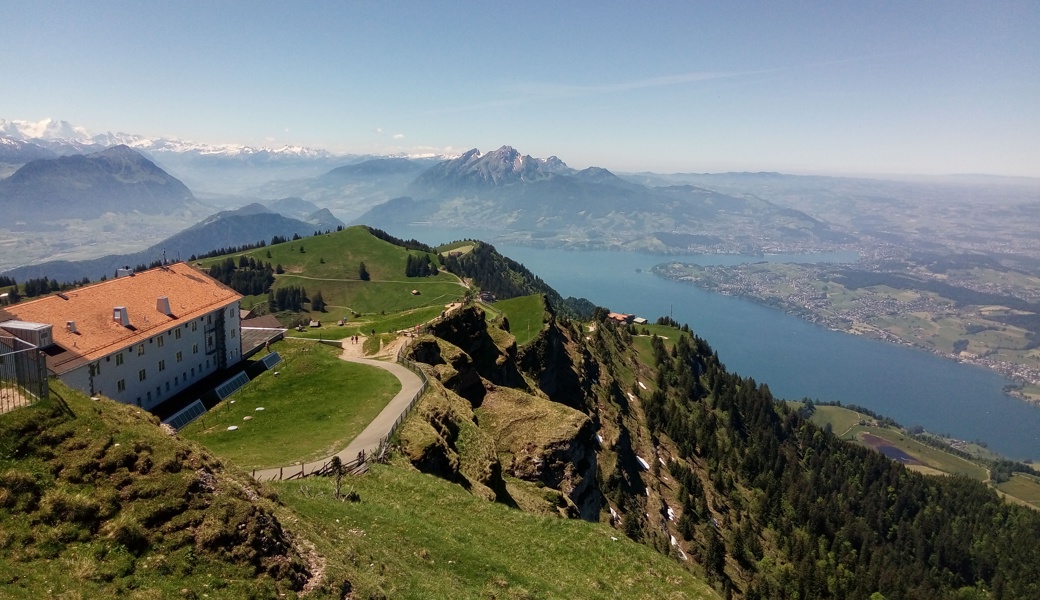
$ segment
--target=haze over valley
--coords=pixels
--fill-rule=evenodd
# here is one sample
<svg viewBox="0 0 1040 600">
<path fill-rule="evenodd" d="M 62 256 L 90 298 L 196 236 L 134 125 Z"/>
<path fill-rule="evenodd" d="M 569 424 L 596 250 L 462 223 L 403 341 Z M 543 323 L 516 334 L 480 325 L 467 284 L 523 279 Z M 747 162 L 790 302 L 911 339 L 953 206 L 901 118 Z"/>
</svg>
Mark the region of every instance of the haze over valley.
<svg viewBox="0 0 1040 600">
<path fill-rule="evenodd" d="M 106 4 L 15 2 L 5 7 L 0 104 L 0 597 L 253 598 L 651 598 L 751 600 L 1031 600 L 1040 597 L 1040 149 L 1040 9 L 1028 2 L 637 4 L 540 3 Z"/>
</svg>

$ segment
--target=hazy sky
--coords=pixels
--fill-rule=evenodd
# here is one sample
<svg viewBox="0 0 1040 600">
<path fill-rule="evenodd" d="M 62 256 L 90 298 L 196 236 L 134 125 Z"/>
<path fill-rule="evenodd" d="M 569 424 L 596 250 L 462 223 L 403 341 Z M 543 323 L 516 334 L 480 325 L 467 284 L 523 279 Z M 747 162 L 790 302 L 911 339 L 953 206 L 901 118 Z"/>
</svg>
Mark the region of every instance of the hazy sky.
<svg viewBox="0 0 1040 600">
<path fill-rule="evenodd" d="M 121 131 L 215 143 L 302 144 L 355 153 L 491 150 L 506 144 L 539 158 L 555 154 L 573 167 L 600 166 L 622 171 L 693 172 L 743 170 L 806 173 L 981 173 L 1040 176 L 1040 1 L 758 2 L 380 2 L 25 2 L 6 0 L 0 5 L 0 118 L 36 120 L 52 116 L 97 132 Z"/>
</svg>

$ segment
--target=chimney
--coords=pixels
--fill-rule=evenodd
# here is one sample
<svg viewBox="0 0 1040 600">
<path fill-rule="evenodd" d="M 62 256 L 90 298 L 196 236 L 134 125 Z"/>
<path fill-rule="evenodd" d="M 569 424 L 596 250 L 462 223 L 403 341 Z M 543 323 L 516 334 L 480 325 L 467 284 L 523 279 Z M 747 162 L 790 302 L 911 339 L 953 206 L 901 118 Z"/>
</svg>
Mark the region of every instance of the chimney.
<svg viewBox="0 0 1040 600">
<path fill-rule="evenodd" d="M 133 273 L 132 269 L 127 265 L 123 267 L 116 270 L 116 278 L 120 278 L 132 275 Z"/>
<path fill-rule="evenodd" d="M 113 308 L 113 320 L 125 327 L 130 327 L 130 321 L 127 309 L 125 306 L 119 306 Z"/>
<path fill-rule="evenodd" d="M 75 334 L 78 333 L 75 321 L 71 320 L 67 321 L 66 327 L 68 331 Z"/>
<path fill-rule="evenodd" d="M 168 316 L 172 316 L 172 313 L 169 298 L 166 296 L 157 298 L 156 306 L 156 310 L 161 313 Z"/>
</svg>

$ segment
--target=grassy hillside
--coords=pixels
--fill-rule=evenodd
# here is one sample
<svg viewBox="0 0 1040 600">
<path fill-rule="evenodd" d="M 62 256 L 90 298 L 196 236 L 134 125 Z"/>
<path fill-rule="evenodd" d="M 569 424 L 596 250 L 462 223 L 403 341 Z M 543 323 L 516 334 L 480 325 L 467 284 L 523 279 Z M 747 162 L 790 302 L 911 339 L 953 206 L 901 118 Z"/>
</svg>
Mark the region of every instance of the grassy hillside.
<svg viewBox="0 0 1040 600">
<path fill-rule="evenodd" d="M 580 598 L 586 599 L 641 598 L 697 599 L 718 597 L 674 559 L 635 543 L 607 526 L 526 513 L 497 503 L 489 503 L 444 480 L 415 472 L 411 466 L 399 464 L 377 467 L 364 476 L 346 484 L 362 498 L 358 504 L 335 500 L 332 480 L 315 478 L 276 484 L 280 498 L 299 513 L 304 527 L 323 553 L 344 555 L 357 596 L 424 600 L 482 598 L 519 599 Z"/>
<path fill-rule="evenodd" d="M 277 504 L 244 475 L 228 470 L 211 453 L 162 432 L 154 418 L 138 409 L 104 399 L 94 400 L 52 381 L 51 400 L 0 415 L 0 596 L 7 598 L 201 598 L 296 597 L 312 573 L 298 545 L 304 542 L 283 529 Z"/>
<path fill-rule="evenodd" d="M 265 372 L 181 431 L 179 435 L 203 443 L 215 453 L 246 470 L 281 466 L 324 458 L 341 450 L 368 425 L 400 389 L 400 382 L 391 374 L 378 368 L 346 362 L 339 358 L 341 351 L 337 348 L 313 342 L 286 340 L 273 347 L 284 359 L 273 371 Z"/>
<path fill-rule="evenodd" d="M 541 293 L 498 301 L 490 306 L 489 310 L 505 315 L 508 320 L 509 330 L 516 339 L 516 343 L 521 346 L 528 343 L 540 334 L 548 318 L 545 303 L 545 298 Z"/>
<path fill-rule="evenodd" d="M 347 316 L 350 323 L 349 328 L 327 327 L 320 334 L 327 338 L 341 338 L 374 328 L 381 332 L 397 323 L 389 323 L 387 316 L 406 311 L 425 311 L 436 316 L 447 304 L 460 300 L 470 292 L 455 275 L 444 272 L 425 277 L 405 277 L 405 269 L 410 255 L 417 256 L 426 253 L 397 246 L 373 236 L 364 226 L 355 226 L 339 231 L 286 242 L 231 255 L 236 263 L 243 257 L 276 267 L 281 266 L 283 273 L 275 275 L 274 291 L 289 286 L 303 287 L 311 299 L 319 291 L 327 305 L 325 310 L 299 313 L 279 312 L 279 318 L 288 325 L 300 318 L 320 320 L 327 325 Z M 269 299 L 266 293 L 245 297 L 242 306 L 264 308 Z M 198 261 L 205 269 L 224 261 L 229 257 L 221 256 Z M 369 279 L 362 280 L 360 268 L 363 262 Z M 435 262 L 436 253 L 428 253 Z"/>
</svg>

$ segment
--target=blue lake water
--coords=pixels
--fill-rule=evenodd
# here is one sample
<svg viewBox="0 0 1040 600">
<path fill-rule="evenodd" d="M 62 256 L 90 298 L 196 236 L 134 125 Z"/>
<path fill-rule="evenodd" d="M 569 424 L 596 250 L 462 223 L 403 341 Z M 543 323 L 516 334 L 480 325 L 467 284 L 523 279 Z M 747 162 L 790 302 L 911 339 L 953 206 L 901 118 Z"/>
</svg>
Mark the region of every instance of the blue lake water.
<svg viewBox="0 0 1040 600">
<path fill-rule="evenodd" d="M 844 262 L 856 259 L 853 253 L 751 257 L 724 255 L 658 255 L 638 252 L 574 251 L 495 244 L 499 251 L 526 266 L 565 296 L 582 296 L 618 312 L 634 313 L 652 320 L 669 314 L 680 323 L 686 323 L 715 349 L 729 370 L 768 384 L 775 396 L 790 399 L 808 398 L 861 405 L 909 426 L 916 425 L 961 439 L 984 441 L 990 448 L 1016 459 L 1040 459 L 1040 408 L 1006 396 L 1001 389 L 1011 381 L 988 370 L 948 360 L 926 352 L 830 330 L 744 299 L 704 291 L 688 283 L 664 279 L 648 272 L 653 265 L 670 260 L 703 264 L 733 264 L 766 260 L 778 262 Z M 461 238 L 462 233 L 419 229 L 393 233 L 435 243 Z"/>
</svg>

